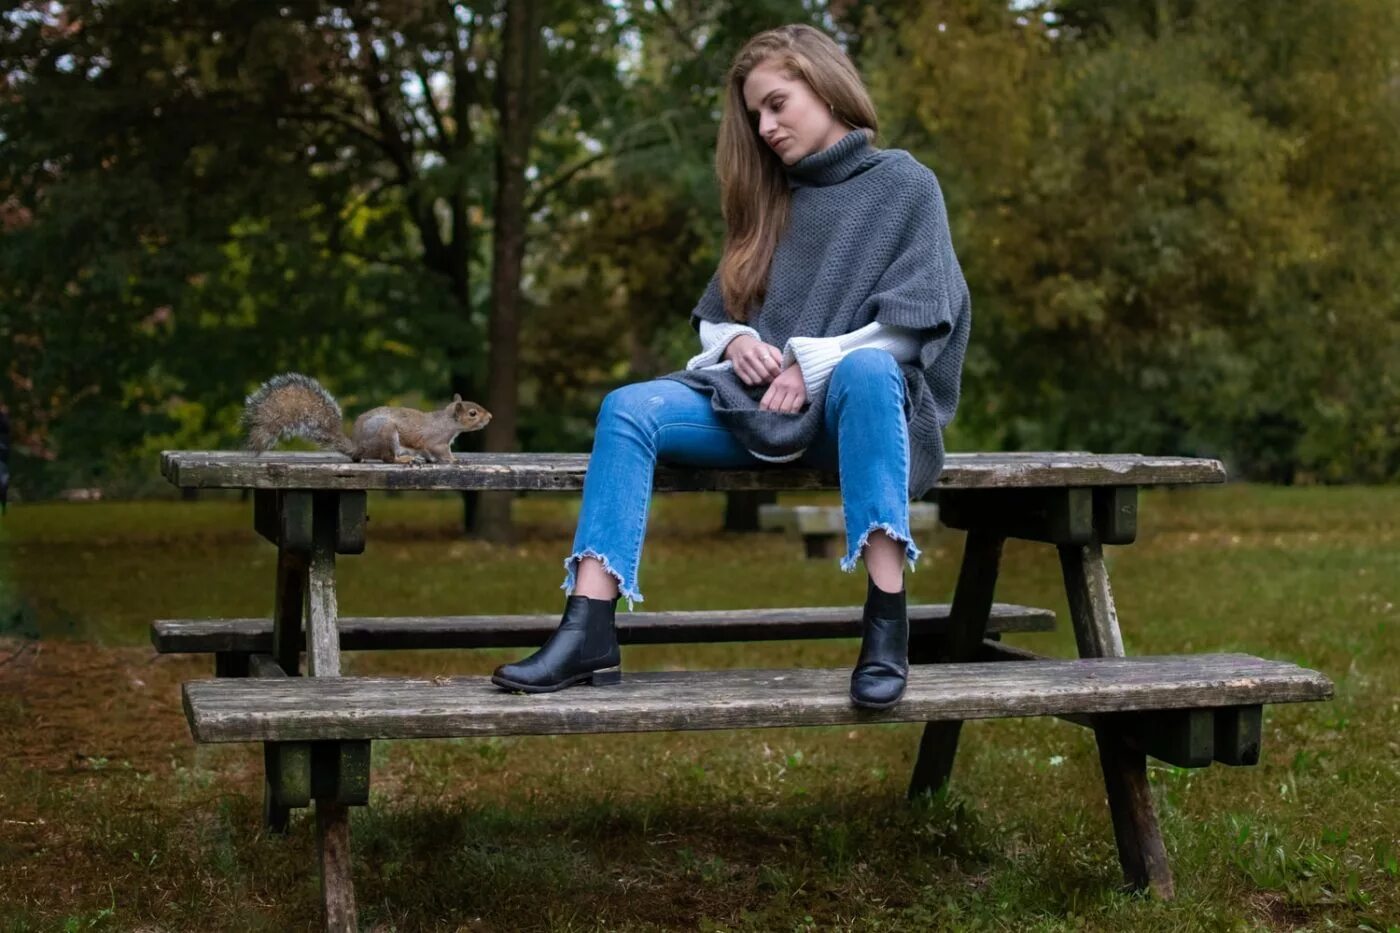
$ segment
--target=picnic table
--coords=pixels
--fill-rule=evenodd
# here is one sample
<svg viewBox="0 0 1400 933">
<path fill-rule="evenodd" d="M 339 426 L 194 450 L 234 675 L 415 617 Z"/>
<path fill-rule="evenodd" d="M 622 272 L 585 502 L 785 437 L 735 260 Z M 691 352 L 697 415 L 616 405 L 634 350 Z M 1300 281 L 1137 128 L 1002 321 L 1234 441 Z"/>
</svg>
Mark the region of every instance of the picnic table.
<svg viewBox="0 0 1400 933">
<path fill-rule="evenodd" d="M 1258 763 L 1264 704 L 1328 699 L 1334 686 L 1319 672 L 1241 653 L 1126 656 L 1102 547 L 1135 541 L 1139 488 L 1224 483 L 1226 472 L 1217 460 L 1074 452 L 951 454 L 930 499 L 945 526 L 967 532 L 952 604 L 910 606 L 910 673 L 903 701 L 887 711 L 864 710 L 849 704 L 846 668 L 625 673 L 621 685 L 524 696 L 501 691 L 485 677 L 422 678 L 341 676 L 341 651 L 539 646 L 559 622 L 554 614 L 347 618 L 337 614 L 336 556 L 365 550 L 368 490 L 582 490 L 588 455 L 524 453 L 457 454 L 452 463 L 412 465 L 351 462 L 333 454 L 167 451 L 161 457 L 161 472 L 177 488 L 252 489 L 254 528 L 279 549 L 270 618 L 158 620 L 151 629 L 157 651 L 214 653 L 216 677 L 183 685 L 184 709 L 196 742 L 261 742 L 264 750 L 264 821 L 272 831 L 286 831 L 291 809 L 314 805 L 326 928 L 355 929 L 348 808 L 369 803 L 370 742 L 381 739 L 654 731 L 908 722 L 926 722 L 909 787 L 910 796 L 936 791 L 949 779 L 964 720 L 1049 715 L 1090 728 L 1095 734 L 1119 859 L 1129 887 L 1169 899 L 1175 890 L 1147 779 L 1147 756 L 1183 767 Z M 623 645 L 858 636 L 861 606 L 618 613 L 618 630 Z M 1046 658 L 1002 642 L 1002 634 L 1054 629 L 1053 612 L 993 601 L 1004 542 L 1008 537 L 1048 543 L 1057 551 L 1079 658 Z M 747 471 L 657 467 L 654 491 L 839 490 L 835 473 L 776 465 Z"/>
</svg>

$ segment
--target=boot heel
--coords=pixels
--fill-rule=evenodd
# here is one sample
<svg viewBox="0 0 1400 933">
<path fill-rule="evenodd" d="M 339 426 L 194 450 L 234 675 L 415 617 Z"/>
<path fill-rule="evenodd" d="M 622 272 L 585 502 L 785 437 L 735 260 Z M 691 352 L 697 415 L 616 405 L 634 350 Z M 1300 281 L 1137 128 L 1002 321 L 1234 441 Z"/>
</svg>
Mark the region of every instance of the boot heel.
<svg viewBox="0 0 1400 933">
<path fill-rule="evenodd" d="M 620 665 L 601 669 L 592 673 L 591 682 L 593 686 L 600 686 L 615 685 L 621 683 L 621 670 Z"/>
</svg>

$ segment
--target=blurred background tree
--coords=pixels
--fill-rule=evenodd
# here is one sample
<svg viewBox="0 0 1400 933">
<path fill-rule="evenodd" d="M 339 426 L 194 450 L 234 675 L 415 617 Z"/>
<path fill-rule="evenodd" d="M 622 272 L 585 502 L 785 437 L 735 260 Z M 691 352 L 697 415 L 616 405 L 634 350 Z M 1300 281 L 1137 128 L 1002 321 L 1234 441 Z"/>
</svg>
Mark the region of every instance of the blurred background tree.
<svg viewBox="0 0 1400 933">
<path fill-rule="evenodd" d="M 1400 259 L 1394 215 L 1400 191 L 1400 8 L 1390 0 L 1303 0 L 1287 7 L 1183 0 L 859 2 L 632 0 L 295 2 L 274 8 L 249 0 L 78 0 L 11 4 L 0 20 L 0 330 L 7 351 L 0 399 L 13 424 L 15 490 L 31 498 L 82 485 L 128 495 L 158 488 L 152 458 L 163 447 L 234 447 L 242 397 L 272 372 L 294 368 L 323 378 L 350 411 L 387 401 L 430 406 L 457 390 L 494 410 L 491 429 L 459 440 L 461 450 L 588 450 L 596 408 L 608 389 L 679 368 L 697 348 L 687 315 L 717 262 L 722 235 L 712 161 L 723 73 L 744 38 L 770 25 L 803 20 L 829 29 L 854 55 L 878 101 L 885 146 L 907 148 L 939 175 L 974 305 L 974 335 L 951 449 L 1081 448 L 1222 456 L 1238 476 L 1275 481 L 1384 482 L 1399 477 Z M 472 533 L 509 538 L 509 496 L 468 503 Z"/>
<path fill-rule="evenodd" d="M 1400 322 L 1394 205 L 1400 202 L 1400 6 L 1381 0 L 1300 3 L 1286 9 L 1254 4 L 1120 0 L 1007 5 L 973 0 L 880 5 L 867 16 L 865 68 L 890 127 L 890 144 L 908 148 L 938 171 L 947 195 L 956 243 L 974 294 L 975 331 L 957 430 L 965 445 L 990 448 L 1111 449 L 1220 456 L 1236 475 L 1264 480 L 1387 481 L 1400 476 L 1396 423 Z"/>
</svg>

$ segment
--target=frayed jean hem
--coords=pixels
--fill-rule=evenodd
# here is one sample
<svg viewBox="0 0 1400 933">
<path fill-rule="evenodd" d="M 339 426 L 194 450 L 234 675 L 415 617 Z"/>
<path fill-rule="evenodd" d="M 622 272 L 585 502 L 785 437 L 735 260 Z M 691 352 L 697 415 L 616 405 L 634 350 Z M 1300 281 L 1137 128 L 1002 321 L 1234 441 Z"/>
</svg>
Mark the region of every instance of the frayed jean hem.
<svg viewBox="0 0 1400 933">
<path fill-rule="evenodd" d="M 634 602 L 643 602 L 644 598 L 637 590 L 627 588 L 621 574 L 611 566 L 607 557 L 592 549 L 583 549 L 564 559 L 564 567 L 566 571 L 566 577 L 560 588 L 566 591 L 566 595 L 573 595 L 576 579 L 577 563 L 584 557 L 592 557 L 600 562 L 605 570 L 617 580 L 620 594 L 628 602 L 628 611 L 633 611 Z"/>
<path fill-rule="evenodd" d="M 891 539 L 904 542 L 906 546 L 905 554 L 910 572 L 915 572 L 917 568 L 917 561 L 921 553 L 920 549 L 915 545 L 910 535 L 900 532 L 890 523 L 872 522 L 846 557 L 842 559 L 840 566 L 842 571 L 852 574 L 856 569 L 857 562 L 871 534 L 876 530 L 883 530 Z"/>
</svg>

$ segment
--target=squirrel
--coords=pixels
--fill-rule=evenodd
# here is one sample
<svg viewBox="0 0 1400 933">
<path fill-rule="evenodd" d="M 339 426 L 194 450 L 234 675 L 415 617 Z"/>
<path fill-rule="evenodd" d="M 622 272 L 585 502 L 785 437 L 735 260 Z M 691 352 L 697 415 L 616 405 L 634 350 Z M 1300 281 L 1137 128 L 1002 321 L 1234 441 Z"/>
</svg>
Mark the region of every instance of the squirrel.
<svg viewBox="0 0 1400 933">
<path fill-rule="evenodd" d="M 284 438 L 299 437 L 327 449 L 348 455 L 353 461 L 378 460 L 389 463 L 414 463 L 418 455 L 430 462 L 451 462 L 451 445 L 457 434 L 483 429 L 493 416 L 482 406 L 454 395 L 453 401 L 440 410 L 426 412 L 404 407 L 380 406 L 365 412 L 356 419 L 350 436 L 344 433 L 342 411 L 336 399 L 315 379 L 298 373 L 283 373 L 266 381 L 246 399 L 243 418 L 249 448 L 259 455 Z"/>
</svg>

